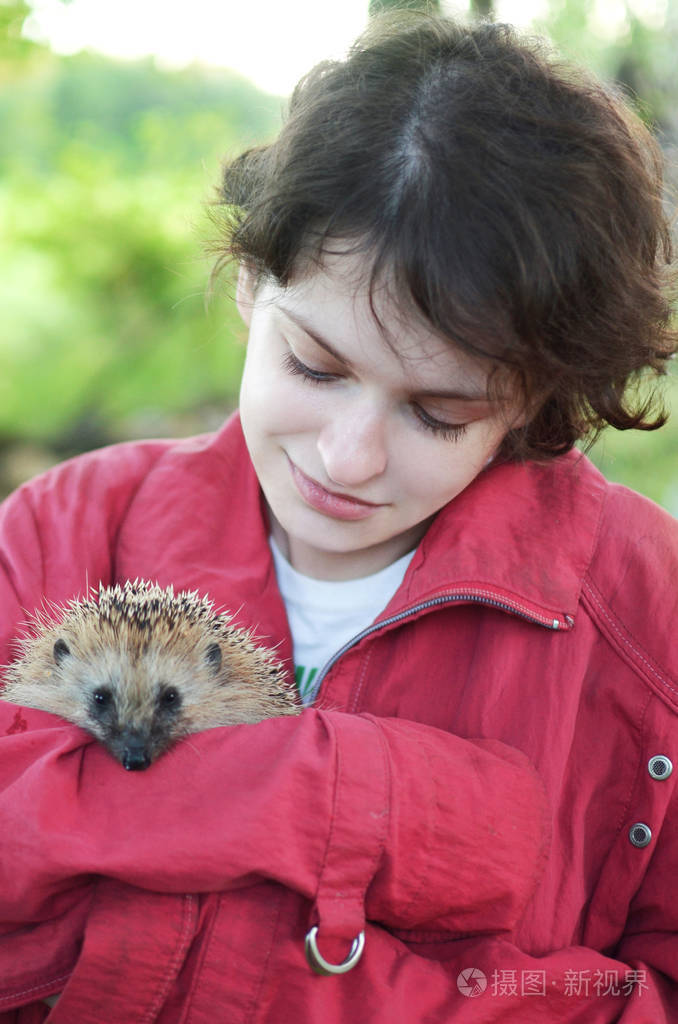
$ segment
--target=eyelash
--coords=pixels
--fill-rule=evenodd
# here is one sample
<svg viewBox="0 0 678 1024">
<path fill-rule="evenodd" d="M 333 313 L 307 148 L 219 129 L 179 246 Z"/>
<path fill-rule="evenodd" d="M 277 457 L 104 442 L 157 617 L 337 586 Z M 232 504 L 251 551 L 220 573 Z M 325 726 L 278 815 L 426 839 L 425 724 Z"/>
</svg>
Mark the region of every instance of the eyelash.
<svg viewBox="0 0 678 1024">
<path fill-rule="evenodd" d="M 293 374 L 298 375 L 310 383 L 317 384 L 331 382 L 336 379 L 336 375 L 313 370 L 299 360 L 291 350 L 284 356 L 284 364 L 287 371 Z"/>
<path fill-rule="evenodd" d="M 413 406 L 419 425 L 425 430 L 444 440 L 458 440 L 466 433 L 468 425 L 443 423 L 430 416 L 419 406 L 415 402 Z M 337 379 L 337 375 L 312 370 L 298 359 L 290 350 L 284 357 L 284 366 L 289 373 L 299 376 L 305 381 L 311 384 L 317 385 L 325 383 L 330 383 Z"/>
</svg>

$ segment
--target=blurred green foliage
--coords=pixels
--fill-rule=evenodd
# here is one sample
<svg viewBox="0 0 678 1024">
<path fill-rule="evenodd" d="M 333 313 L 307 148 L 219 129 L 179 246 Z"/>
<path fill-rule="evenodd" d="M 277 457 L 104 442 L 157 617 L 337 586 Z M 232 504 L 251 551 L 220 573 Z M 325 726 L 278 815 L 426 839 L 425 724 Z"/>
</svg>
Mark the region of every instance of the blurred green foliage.
<svg viewBox="0 0 678 1024">
<path fill-rule="evenodd" d="M 0 454 L 21 441 L 48 447 L 52 458 L 132 434 L 182 430 L 178 417 L 194 414 L 186 429 L 201 429 L 203 409 L 221 417 L 236 404 L 245 337 L 231 297 L 233 282 L 224 277 L 208 307 L 204 300 L 210 265 L 204 246 L 216 232 L 205 211 L 218 182 L 220 159 L 275 134 L 285 101 L 264 94 L 235 74 L 195 68 L 179 72 L 164 71 L 152 61 L 118 62 L 87 53 L 61 59 L 21 35 L 29 7 L 23 0 L 0 0 L 0 279 Z M 670 0 L 664 20 L 651 25 L 634 13 L 639 4 L 626 5 L 628 18 L 615 37 L 596 35 L 593 0 L 551 0 L 544 26 L 563 50 L 637 91 L 645 117 L 658 123 L 667 147 L 675 146 L 678 87 L 676 80 L 676 0 Z M 609 476 L 634 486 L 678 513 L 678 422 L 651 434 L 606 432 L 592 454 Z M 667 389 L 668 403 L 678 409 L 676 381 Z"/>
<path fill-rule="evenodd" d="M 114 424 L 144 405 L 181 410 L 209 399 L 234 400 L 241 357 L 232 340 L 241 333 L 232 304 L 218 299 L 206 311 L 204 294 L 207 264 L 200 256 L 200 234 L 187 219 L 187 211 L 194 210 L 201 191 L 178 179 L 145 172 L 128 179 L 102 154 L 87 153 L 76 141 L 65 148 L 60 161 L 61 172 L 39 181 L 32 176 L 0 186 L 0 207 L 7 229 L 6 251 L 0 257 L 0 299 L 5 327 L 0 348 L 0 433 L 40 439 L 74 431 L 74 420 L 98 421 L 101 434 L 115 433 Z"/>
<path fill-rule="evenodd" d="M 394 9 L 401 9 L 416 10 L 434 14 L 441 12 L 441 0 L 369 0 L 368 7 L 368 16 L 373 16 Z"/>
<path fill-rule="evenodd" d="M 551 38 L 564 55 L 591 68 L 605 79 L 621 87 L 640 115 L 655 132 L 665 152 L 667 172 L 667 207 L 678 212 L 678 8 L 678 0 L 622 0 L 611 6 L 593 0 L 549 0 L 544 17 L 535 22 L 534 28 Z M 678 515 L 678 379 L 675 368 L 662 389 L 666 408 L 674 411 L 666 426 L 654 432 L 606 430 L 589 454 L 608 478 L 628 485 L 654 499 Z"/>
<path fill-rule="evenodd" d="M 15 37 L 20 4 L 0 4 L 6 30 L 0 57 L 0 216 L 3 226 L 0 248 L 0 307 L 3 311 L 0 339 L 0 444 L 19 438 L 48 443 L 60 452 L 105 442 L 124 434 L 126 420 L 143 409 L 172 414 L 213 403 L 229 409 L 235 406 L 243 357 L 243 331 L 231 299 L 228 275 L 220 282 L 208 307 L 205 298 L 210 262 L 204 251 L 215 230 L 206 213 L 218 183 L 221 158 L 273 135 L 279 123 L 282 99 L 265 95 L 237 75 L 194 70 L 171 72 L 159 70 L 152 61 L 123 63 L 88 54 L 58 59 L 44 49 Z"/>
<path fill-rule="evenodd" d="M 656 431 L 616 431 L 610 428 L 603 432 L 593 449 L 587 453 L 609 479 L 627 485 L 651 498 L 665 507 L 674 515 L 678 515 L 678 377 L 674 371 L 664 382 L 663 393 L 667 410 L 675 410 L 665 426 Z"/>
</svg>

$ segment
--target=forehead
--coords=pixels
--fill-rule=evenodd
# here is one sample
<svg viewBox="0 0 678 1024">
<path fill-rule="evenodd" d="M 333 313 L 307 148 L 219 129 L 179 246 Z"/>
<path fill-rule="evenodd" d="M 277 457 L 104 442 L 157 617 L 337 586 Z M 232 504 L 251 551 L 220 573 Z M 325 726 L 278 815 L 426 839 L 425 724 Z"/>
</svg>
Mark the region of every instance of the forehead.
<svg viewBox="0 0 678 1024">
<path fill-rule="evenodd" d="M 327 342 L 347 360 L 379 361 L 380 366 L 397 363 L 401 371 L 429 386 L 435 381 L 441 384 L 452 380 L 473 386 L 479 397 L 486 395 L 491 363 L 473 358 L 448 338 L 442 337 L 414 307 L 412 302 L 399 295 L 392 279 L 387 274 L 372 282 L 372 262 L 365 254 L 334 251 L 325 255 L 319 265 L 309 266 L 285 288 L 273 288 L 272 301 L 283 316 L 313 336 Z"/>
</svg>

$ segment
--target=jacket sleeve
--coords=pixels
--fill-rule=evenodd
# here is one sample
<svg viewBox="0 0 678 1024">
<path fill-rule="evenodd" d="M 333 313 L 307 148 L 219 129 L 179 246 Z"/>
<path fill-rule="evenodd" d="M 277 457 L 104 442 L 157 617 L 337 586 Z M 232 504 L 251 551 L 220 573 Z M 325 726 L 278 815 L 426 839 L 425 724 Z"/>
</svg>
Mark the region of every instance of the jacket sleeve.
<svg viewBox="0 0 678 1024">
<path fill-rule="evenodd" d="M 410 1020 L 454 1020 L 455 1024 L 474 1024 L 479 1019 L 496 1021 L 500 1024 L 576 1024 L 674 1024 L 678 1019 L 678 898 L 667 880 L 674 877 L 678 844 L 678 790 L 667 808 L 657 845 L 642 882 L 630 906 L 618 946 L 602 952 L 583 945 L 567 947 L 534 957 L 515 945 L 510 936 L 486 935 L 459 939 L 445 964 L 416 955 L 417 943 L 404 943 L 380 927 L 368 928 L 365 949 L 376 945 L 368 984 L 363 987 L 375 1004 L 366 1010 L 366 1018 L 378 1024 L 404 1024 Z M 474 996 L 473 985 L 479 981 L 483 991 Z M 407 1014 L 400 1016 L 399 1006 L 407 1006 Z"/>
<path fill-rule="evenodd" d="M 102 875 L 157 892 L 204 892 L 241 887 L 265 878 L 277 881 L 315 902 L 317 919 L 325 934 L 352 938 L 368 918 L 392 927 L 429 926 L 467 933 L 511 929 L 535 886 L 544 847 L 544 800 L 540 783 L 523 756 L 497 742 L 473 743 L 415 723 L 309 710 L 296 718 L 208 731 L 183 742 L 144 773 L 125 773 L 102 747 L 77 728 L 41 712 L 25 710 L 0 702 L 0 826 L 3 854 L 0 864 L 0 922 L 5 931 L 62 913 L 92 876 Z"/>
<path fill-rule="evenodd" d="M 380 927 L 367 927 L 365 957 L 372 948 L 361 990 L 371 1004 L 365 1007 L 365 1018 L 378 1024 L 398 1024 L 425 1019 L 474 1024 L 481 1019 L 506 1024 L 580 1024 L 674 1024 L 678 1019 L 678 900 L 668 880 L 674 876 L 678 835 L 678 796 L 674 795 L 645 876 L 631 904 L 618 946 L 603 953 L 580 944 L 533 957 L 514 944 L 509 936 L 493 935 L 464 937 L 453 943 L 446 963 L 425 958 L 425 945 L 400 940 Z M 424 956 L 415 955 L 420 948 Z"/>
</svg>

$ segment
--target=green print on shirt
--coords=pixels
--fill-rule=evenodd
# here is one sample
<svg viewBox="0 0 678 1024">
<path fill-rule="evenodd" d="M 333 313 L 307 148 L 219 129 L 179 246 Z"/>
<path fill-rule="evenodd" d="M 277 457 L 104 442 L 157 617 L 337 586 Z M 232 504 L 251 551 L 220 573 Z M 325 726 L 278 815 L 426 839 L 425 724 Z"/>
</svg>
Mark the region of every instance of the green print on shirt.
<svg viewBox="0 0 678 1024">
<path fill-rule="evenodd" d="M 313 682 L 318 671 L 317 667 L 308 669 L 304 666 L 295 666 L 295 682 L 299 691 L 302 700 L 306 698 L 313 688 Z"/>
</svg>

